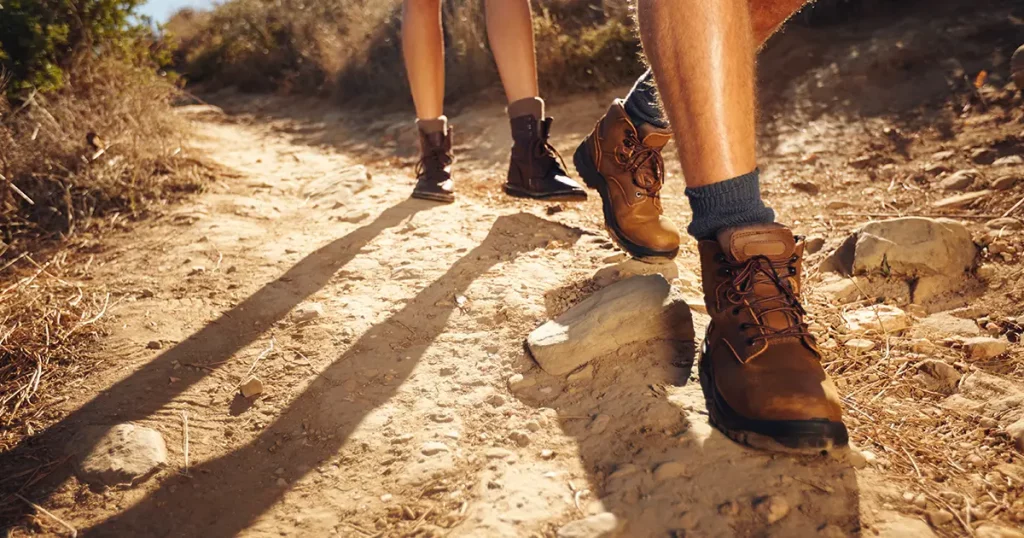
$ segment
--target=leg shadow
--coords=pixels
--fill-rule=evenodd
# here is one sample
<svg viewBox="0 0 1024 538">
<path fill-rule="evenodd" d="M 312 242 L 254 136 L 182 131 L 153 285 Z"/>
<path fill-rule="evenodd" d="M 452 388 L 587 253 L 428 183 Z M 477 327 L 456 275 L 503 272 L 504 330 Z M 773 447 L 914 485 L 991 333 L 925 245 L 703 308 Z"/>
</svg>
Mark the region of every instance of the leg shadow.
<svg viewBox="0 0 1024 538">
<path fill-rule="evenodd" d="M 391 317 L 367 331 L 252 441 L 228 454 L 191 468 L 192 478 L 172 477 L 134 507 L 86 531 L 89 536 L 186 536 L 227 537 L 236 535 L 283 497 L 289 488 L 275 485 L 277 477 L 292 485 L 339 451 L 365 416 L 394 396 L 429 346 L 442 332 L 457 304 L 451 298 L 465 291 L 473 281 L 500 261 L 545 246 L 551 238 L 572 244 L 580 235 L 575 231 L 527 214 L 498 217 L 485 241 L 457 261 L 442 277 L 428 286 Z M 393 378 L 388 383 L 362 385 L 357 394 L 351 390 L 371 370 L 375 371 L 387 363 Z M 383 343 L 391 333 L 408 334 L 411 327 L 413 333 L 399 350 Z M 307 432 L 298 440 L 296 432 Z"/>
<path fill-rule="evenodd" d="M 574 437 L 589 478 L 590 503 L 581 502 L 582 516 L 604 511 L 613 513 L 622 523 L 621 537 L 734 536 L 815 536 L 827 526 L 838 527 L 844 536 L 860 535 L 859 493 L 853 468 L 829 456 L 801 458 L 757 452 L 734 443 L 709 425 L 703 395 L 693 369 L 696 353 L 695 331 L 692 317 L 679 329 L 677 342 L 650 342 L 626 347 L 594 364 L 593 379 L 570 390 L 561 390 L 559 398 L 542 402 L 557 411 L 564 432 Z M 783 503 L 787 507 L 785 517 L 769 523 L 770 513 L 779 514 Z M 569 381 L 533 373 L 549 379 L 541 386 Z M 530 404 L 530 393 L 523 398 Z"/>
<path fill-rule="evenodd" d="M 428 202 L 406 200 L 384 211 L 372 222 L 316 250 L 286 272 L 182 342 L 158 356 L 127 378 L 115 384 L 57 423 L 34 436 L 25 438 L 14 449 L 0 456 L 0 476 L 11 476 L 39 465 L 40 453 L 63 445 L 81 426 L 138 420 L 150 416 L 193 385 L 213 373 L 237 352 L 253 342 L 304 300 L 324 287 L 334 275 L 385 229 L 397 226 L 420 211 L 434 206 Z M 173 374 L 181 380 L 170 386 L 165 380 L 175 363 L 192 363 L 210 365 L 201 369 L 179 369 Z M 47 480 L 46 484 L 59 484 L 71 475 L 70 465 L 56 469 Z M 3 486 L 12 490 L 0 490 L 0 500 L 17 490 L 21 484 L 8 483 Z M 85 453 L 92 449 L 97 439 L 83 439 L 79 451 Z M 12 515 L 12 521 L 23 515 L 23 511 Z M 16 510 L 24 510 L 24 504 L 18 501 Z"/>
</svg>

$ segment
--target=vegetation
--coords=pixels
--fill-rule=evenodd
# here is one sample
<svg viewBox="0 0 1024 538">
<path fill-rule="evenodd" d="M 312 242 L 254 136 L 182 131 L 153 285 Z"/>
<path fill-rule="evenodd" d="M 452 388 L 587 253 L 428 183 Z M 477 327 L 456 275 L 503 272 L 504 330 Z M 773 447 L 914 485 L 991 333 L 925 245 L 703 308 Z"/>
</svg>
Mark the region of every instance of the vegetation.
<svg viewBox="0 0 1024 538">
<path fill-rule="evenodd" d="M 176 56 L 178 69 L 191 81 L 212 87 L 235 86 L 242 90 L 331 95 L 347 100 L 355 98 L 389 104 L 409 99 L 400 50 L 400 0 L 229 0 L 207 14 L 185 9 L 168 22 L 167 31 L 180 41 Z M 580 1 L 560 0 L 534 4 L 539 71 L 546 90 L 591 90 L 627 82 L 638 73 L 639 42 L 632 28 L 627 0 Z M 496 84 L 499 80 L 487 44 L 482 1 L 444 0 L 448 94 L 462 96 Z"/>
<path fill-rule="evenodd" d="M 139 23 L 134 11 L 141 0 L 3 0 L 0 4 L 0 236 L 0 425 L 7 427 L 33 404 L 42 383 L 61 373 L 60 365 L 71 364 L 104 300 L 80 280 L 87 275 L 76 263 L 75 247 L 86 241 L 82 236 L 108 229 L 113 221 L 142 214 L 148 205 L 201 187 L 205 168 L 187 157 L 182 145 L 182 127 L 169 109 L 177 90 L 172 79 L 159 71 L 171 56 L 145 21 Z"/>
</svg>

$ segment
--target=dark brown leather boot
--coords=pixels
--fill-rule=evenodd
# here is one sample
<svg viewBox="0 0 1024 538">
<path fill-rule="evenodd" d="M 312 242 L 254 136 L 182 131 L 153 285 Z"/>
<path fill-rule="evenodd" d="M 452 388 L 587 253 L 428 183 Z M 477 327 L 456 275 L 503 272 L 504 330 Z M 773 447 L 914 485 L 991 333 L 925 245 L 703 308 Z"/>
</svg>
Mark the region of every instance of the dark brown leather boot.
<svg viewBox="0 0 1024 538">
<path fill-rule="evenodd" d="M 734 440 L 756 448 L 797 453 L 816 453 L 847 445 L 848 435 L 844 424 L 837 390 L 821 366 L 819 350 L 803 319 L 805 312 L 800 302 L 802 243 L 798 244 L 789 229 L 779 223 L 726 229 L 718 233 L 717 240 L 699 242 L 705 300 L 711 319 L 701 353 L 700 378 L 712 424 Z"/>
<path fill-rule="evenodd" d="M 452 127 L 447 127 L 445 132 L 424 133 L 420 130 L 421 159 L 416 167 L 417 181 L 411 197 L 416 198 L 430 200 L 446 203 L 454 202 L 454 186 L 451 177 L 451 166 L 454 160 L 452 152 Z"/>
<path fill-rule="evenodd" d="M 616 100 L 574 154 L 574 165 L 588 187 L 598 190 L 602 199 L 606 226 L 613 237 L 627 252 L 638 257 L 675 257 L 679 250 L 680 238 L 679 230 L 671 220 L 663 216 L 660 194 L 664 178 L 664 167 L 661 151 L 671 138 L 671 132 L 648 125 L 642 125 L 638 131 L 626 114 L 622 100 Z"/>
<path fill-rule="evenodd" d="M 511 196 L 552 201 L 581 201 L 587 199 L 587 193 L 579 184 L 568 177 L 561 163 L 561 158 L 555 149 L 548 141 L 552 118 L 538 120 L 532 115 L 515 117 L 511 119 L 513 142 L 512 152 L 505 192 Z"/>
</svg>

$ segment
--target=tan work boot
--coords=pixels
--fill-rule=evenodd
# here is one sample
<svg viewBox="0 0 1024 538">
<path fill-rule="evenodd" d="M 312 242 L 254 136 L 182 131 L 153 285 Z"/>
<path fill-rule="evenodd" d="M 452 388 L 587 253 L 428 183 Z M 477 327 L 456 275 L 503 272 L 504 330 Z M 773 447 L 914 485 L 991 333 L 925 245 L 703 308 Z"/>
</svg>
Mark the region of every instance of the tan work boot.
<svg viewBox="0 0 1024 538">
<path fill-rule="evenodd" d="M 819 350 L 803 319 L 805 312 L 800 302 L 802 243 L 798 244 L 790 230 L 779 223 L 726 229 L 718 233 L 717 239 L 699 242 L 705 301 L 711 320 L 702 349 L 699 369 L 701 382 L 712 424 L 735 441 L 757 448 L 787 452 L 816 453 L 847 445 L 848 437 L 836 388 L 821 366 Z"/>
<path fill-rule="evenodd" d="M 574 154 L 574 163 L 578 172 L 588 186 L 597 190 L 601 195 L 606 225 L 614 239 L 631 254 L 638 257 L 675 257 L 679 250 L 680 236 L 678 229 L 671 220 L 663 216 L 660 194 L 664 178 L 664 167 L 661 150 L 671 138 L 671 132 L 645 124 L 638 130 L 632 123 L 626 113 L 621 100 L 616 100 Z"/>
<path fill-rule="evenodd" d="M 417 182 L 411 197 L 416 198 L 430 200 L 446 203 L 452 203 L 455 199 L 453 182 L 451 178 L 451 168 L 454 158 L 452 151 L 452 128 L 446 125 L 444 131 L 427 133 L 420 130 L 421 158 L 416 168 Z"/>
</svg>

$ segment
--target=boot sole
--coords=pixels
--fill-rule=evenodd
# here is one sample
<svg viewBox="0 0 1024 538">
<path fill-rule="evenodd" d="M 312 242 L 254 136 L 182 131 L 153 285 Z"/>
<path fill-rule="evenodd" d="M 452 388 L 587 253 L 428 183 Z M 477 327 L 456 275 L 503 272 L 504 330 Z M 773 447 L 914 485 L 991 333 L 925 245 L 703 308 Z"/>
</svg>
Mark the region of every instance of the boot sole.
<svg viewBox="0 0 1024 538">
<path fill-rule="evenodd" d="M 563 201 L 569 202 L 574 201 L 584 201 L 588 199 L 587 193 L 583 191 L 575 192 L 535 193 L 511 185 L 506 184 L 503 191 L 508 195 L 513 197 L 536 200 L 556 202 Z"/>
<path fill-rule="evenodd" d="M 758 420 L 745 418 L 734 411 L 717 391 L 709 360 L 704 360 L 708 350 L 706 342 L 703 347 L 699 367 L 700 380 L 711 424 L 729 438 L 741 444 L 760 450 L 805 455 L 813 455 L 845 449 L 848 444 L 848 432 L 843 422 L 835 422 L 825 419 L 777 421 Z"/>
<path fill-rule="evenodd" d="M 439 202 L 449 204 L 454 203 L 455 199 L 454 195 L 448 195 L 425 192 L 415 191 L 409 197 L 417 199 Z"/>
<path fill-rule="evenodd" d="M 618 228 L 611 205 L 611 200 L 606 179 L 593 165 L 593 159 L 590 154 L 586 138 L 574 152 L 573 161 L 576 169 L 586 185 L 592 189 L 597 190 L 601 197 L 605 226 L 613 240 L 625 251 L 637 258 L 659 258 L 672 259 L 677 256 L 679 248 L 669 251 L 657 251 L 636 244 L 628 240 Z"/>
</svg>

